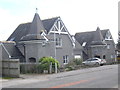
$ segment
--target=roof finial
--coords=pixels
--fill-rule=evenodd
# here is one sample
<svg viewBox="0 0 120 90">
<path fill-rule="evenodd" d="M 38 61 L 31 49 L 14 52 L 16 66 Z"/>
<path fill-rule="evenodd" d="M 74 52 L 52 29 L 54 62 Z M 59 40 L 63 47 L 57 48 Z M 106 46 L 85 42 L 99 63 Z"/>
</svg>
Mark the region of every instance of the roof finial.
<svg viewBox="0 0 120 90">
<path fill-rule="evenodd" d="M 100 30 L 99 26 L 98 28 L 97 26 L 97 30 Z"/>
<path fill-rule="evenodd" d="M 36 8 L 36 14 L 38 12 L 38 8 Z"/>
</svg>

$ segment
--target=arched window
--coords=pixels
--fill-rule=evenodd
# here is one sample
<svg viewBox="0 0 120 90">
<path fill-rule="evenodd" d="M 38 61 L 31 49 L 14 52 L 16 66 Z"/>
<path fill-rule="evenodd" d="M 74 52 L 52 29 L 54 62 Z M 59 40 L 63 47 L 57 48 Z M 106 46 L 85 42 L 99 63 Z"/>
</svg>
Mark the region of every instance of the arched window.
<svg viewBox="0 0 120 90">
<path fill-rule="evenodd" d="M 36 62 L 36 58 L 32 57 L 30 59 L 29 57 L 29 62 L 35 63 Z"/>
</svg>

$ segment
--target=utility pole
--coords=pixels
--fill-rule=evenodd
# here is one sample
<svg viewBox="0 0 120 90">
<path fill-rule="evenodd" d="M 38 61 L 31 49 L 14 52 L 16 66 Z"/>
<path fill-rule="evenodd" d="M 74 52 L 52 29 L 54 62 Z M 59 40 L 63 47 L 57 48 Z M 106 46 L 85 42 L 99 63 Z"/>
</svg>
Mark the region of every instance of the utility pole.
<svg viewBox="0 0 120 90">
<path fill-rule="evenodd" d="M 56 39 L 55 28 L 54 29 L 54 51 L 55 52 L 54 55 L 55 53 L 54 58 L 56 61 Z M 57 63 L 55 63 L 55 73 L 57 73 Z"/>
<path fill-rule="evenodd" d="M 50 75 L 52 72 L 52 62 L 50 62 L 49 71 Z"/>
<path fill-rule="evenodd" d="M 56 39 L 55 28 L 54 29 L 54 57 L 56 60 Z"/>
</svg>

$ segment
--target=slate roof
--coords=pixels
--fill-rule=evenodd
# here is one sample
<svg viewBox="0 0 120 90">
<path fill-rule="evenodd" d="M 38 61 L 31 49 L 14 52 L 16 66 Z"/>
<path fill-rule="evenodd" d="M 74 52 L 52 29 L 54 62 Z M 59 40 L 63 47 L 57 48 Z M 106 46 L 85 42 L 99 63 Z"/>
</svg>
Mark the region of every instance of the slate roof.
<svg viewBox="0 0 120 90">
<path fill-rule="evenodd" d="M 85 42 L 86 42 L 86 46 L 93 45 L 104 45 L 105 43 L 104 44 L 103 39 L 105 39 L 105 36 L 108 30 L 109 29 L 104 30 L 100 30 L 98 27 L 96 31 L 85 32 L 77 33 L 75 34 L 75 38 L 81 45 Z"/>
<path fill-rule="evenodd" d="M 13 45 L 16 43 L 14 42 L 9 42 L 5 41 L 7 42 L 1 42 L 7 50 L 12 57 L 10 58 L 18 58 L 22 60 L 24 59 L 24 57 L 17 47 Z"/>
<path fill-rule="evenodd" d="M 11 35 L 7 40 L 8 41 L 13 41 L 17 42 L 21 40 L 33 40 L 42 39 L 42 37 L 40 35 L 41 30 L 45 30 L 46 32 L 47 33 L 48 33 L 54 24 L 57 19 L 61 17 L 56 17 L 48 19 L 42 20 L 40 18 L 38 14 L 35 14 L 33 21 L 29 23 L 20 24 Z"/>
<path fill-rule="evenodd" d="M 20 24 L 10 36 L 7 40 L 8 41 L 16 41 L 14 42 L 20 41 L 20 40 L 22 37 L 27 35 L 30 28 L 31 23 L 26 23 L 24 24 Z"/>
<path fill-rule="evenodd" d="M 57 19 L 61 17 L 55 17 L 53 18 L 42 20 L 45 30 L 46 28 L 47 33 L 48 33 L 54 24 Z"/>
<path fill-rule="evenodd" d="M 83 48 L 77 40 L 75 42 L 75 46 L 74 50 L 83 50 Z"/>
<path fill-rule="evenodd" d="M 99 27 L 98 26 L 95 32 L 94 31 L 94 36 L 93 41 L 97 41 L 102 42 L 103 41 L 103 37 Z"/>
<path fill-rule="evenodd" d="M 83 42 L 87 42 L 87 44 L 91 42 L 93 38 L 91 32 L 80 32 L 82 33 L 77 33 L 75 34 L 75 38 L 82 46 Z M 94 33 L 94 32 L 93 31 L 93 33 Z"/>
<path fill-rule="evenodd" d="M 40 33 L 44 31 L 45 31 L 45 29 L 41 20 L 38 14 L 39 13 L 35 13 L 33 20 L 31 24 L 28 32 L 27 35 L 26 35 L 22 37 L 21 36 L 21 40 L 34 40 L 41 39 L 41 37 Z"/>
<path fill-rule="evenodd" d="M 106 33 L 110 30 L 108 29 L 104 29 L 106 30 L 101 30 L 101 32 L 103 36 L 104 40 L 105 39 Z"/>
</svg>

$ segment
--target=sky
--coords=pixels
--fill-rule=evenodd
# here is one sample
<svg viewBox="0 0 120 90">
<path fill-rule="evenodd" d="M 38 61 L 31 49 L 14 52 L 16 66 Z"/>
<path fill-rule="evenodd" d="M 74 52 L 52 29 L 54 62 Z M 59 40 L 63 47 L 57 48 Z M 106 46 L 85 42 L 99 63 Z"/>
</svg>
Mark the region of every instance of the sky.
<svg viewBox="0 0 120 90">
<path fill-rule="evenodd" d="M 36 8 L 38 8 L 38 14 L 39 14 L 41 19 L 43 20 L 44 19 L 60 16 L 66 27 L 70 33 L 71 34 L 73 35 L 78 32 L 95 31 L 97 28 L 98 26 L 101 30 L 105 29 L 109 29 L 112 35 L 115 42 L 117 42 L 118 36 L 118 1 L 120 0 L 0 0 L 0 41 L 3 41 L 7 39 L 13 32 L 18 26 L 19 24 L 23 23 L 32 22 L 34 15 L 36 11 Z"/>
</svg>

